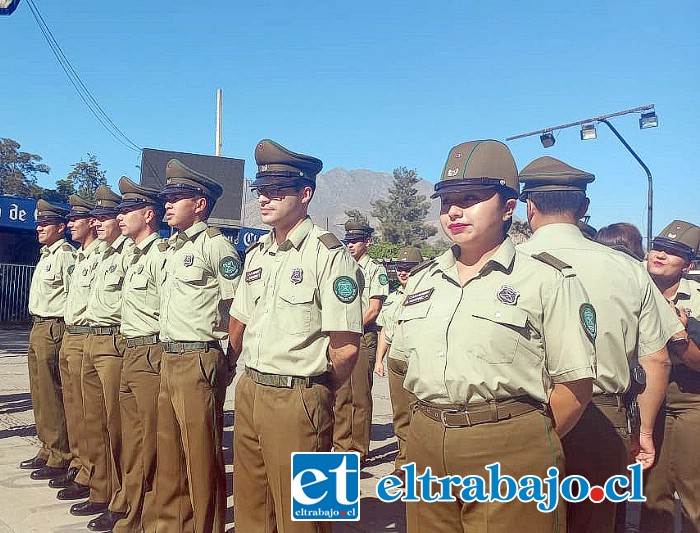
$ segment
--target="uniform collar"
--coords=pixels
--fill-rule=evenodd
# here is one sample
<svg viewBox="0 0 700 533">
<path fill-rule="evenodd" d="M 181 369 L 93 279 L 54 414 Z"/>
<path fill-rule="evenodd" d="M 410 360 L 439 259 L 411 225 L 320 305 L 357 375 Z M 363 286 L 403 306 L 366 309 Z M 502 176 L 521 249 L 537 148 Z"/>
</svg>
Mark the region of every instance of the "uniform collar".
<svg viewBox="0 0 700 533">
<path fill-rule="evenodd" d="M 358 263 L 360 267 L 365 268 L 371 259 L 367 253 L 366 253 L 356 262 Z"/>
<path fill-rule="evenodd" d="M 124 245 L 129 238 L 123 235 L 119 235 L 109 246 L 109 247 L 113 252 L 117 252 L 121 249 L 122 249 Z"/>
<path fill-rule="evenodd" d="M 685 278 L 681 278 L 679 284 L 678 288 L 674 297 L 672 301 L 676 302 L 679 300 L 686 300 L 690 299 L 692 291 L 691 285 L 689 281 Z"/>
<path fill-rule="evenodd" d="M 298 250 L 313 227 L 313 223 L 310 218 L 311 217 L 306 216 L 301 223 L 288 234 L 287 239 L 278 246 L 279 251 L 285 251 L 290 249 L 293 247 Z M 270 233 L 271 242 L 270 246 L 273 246 L 275 242 L 274 229 Z"/>
<path fill-rule="evenodd" d="M 146 252 L 152 243 L 156 241 L 159 237 L 158 232 L 153 232 L 143 239 L 139 244 L 135 244 L 134 249 L 134 254 L 142 254 Z"/>
<path fill-rule="evenodd" d="M 42 246 L 41 251 L 42 256 L 52 254 L 56 252 L 62 245 L 66 243 L 66 241 L 63 237 L 51 245 L 46 247 L 46 245 Z"/>
<path fill-rule="evenodd" d="M 99 239 L 95 239 L 85 248 L 81 248 L 79 251 L 79 256 L 80 260 L 84 259 L 89 256 L 95 251 L 101 251 L 101 244 L 105 241 L 100 241 Z"/>
<path fill-rule="evenodd" d="M 492 271 L 497 270 L 508 272 L 512 267 L 516 252 L 513 244 L 509 237 L 506 237 L 496 251 L 480 270 L 480 275 L 485 275 Z M 456 259 L 459 253 L 459 247 L 454 244 L 451 248 L 436 258 L 436 263 L 438 267 L 435 271 L 440 271 L 446 274 L 453 272 L 455 276 L 449 275 L 457 281 L 456 272 Z"/>
<path fill-rule="evenodd" d="M 570 244 L 574 241 L 579 240 L 585 240 L 585 238 L 577 226 L 566 223 L 553 223 L 542 226 L 536 230 L 531 238 L 537 241 L 545 241 L 547 245 L 562 244 Z"/>
<path fill-rule="evenodd" d="M 197 236 L 208 228 L 208 225 L 203 221 L 199 221 L 188 228 L 183 232 L 186 237 L 190 240 L 194 241 Z"/>
</svg>

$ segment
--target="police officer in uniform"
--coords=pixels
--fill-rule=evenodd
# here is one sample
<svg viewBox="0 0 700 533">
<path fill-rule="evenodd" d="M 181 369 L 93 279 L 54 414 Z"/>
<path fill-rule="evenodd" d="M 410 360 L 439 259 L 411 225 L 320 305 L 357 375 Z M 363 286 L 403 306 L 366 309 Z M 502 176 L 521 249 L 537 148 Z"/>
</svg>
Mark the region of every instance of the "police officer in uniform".
<svg viewBox="0 0 700 533">
<path fill-rule="evenodd" d="M 31 395 L 38 437 L 43 445 L 35 457 L 20 464 L 21 468 L 37 468 L 29 475 L 33 479 L 51 479 L 64 475 L 71 458 L 68 442 L 59 367 L 59 352 L 65 328 L 63 317 L 71 270 L 74 264 L 74 249 L 65 239 L 67 209 L 49 203 L 40 198 L 37 203 L 37 233 L 39 242 L 42 246 L 39 260 L 32 277 L 29 296 L 29 311 L 34 319 L 29 338 L 28 360 Z"/>
<path fill-rule="evenodd" d="M 406 437 L 410 423 L 411 407 L 417 399 L 403 387 L 407 369 L 407 361 L 396 357 L 396 353 L 390 350 L 392 340 L 398 314 L 405 295 L 404 290 L 409 278 L 411 270 L 424 261 L 419 249 L 414 247 L 407 247 L 400 250 L 394 265 L 400 285 L 397 290 L 389 294 L 382 307 L 377 323 L 381 328 L 378 338 L 377 358 L 374 370 L 381 377 L 385 373 L 383 360 L 388 351 L 387 365 L 390 396 L 392 406 L 394 431 L 398 444 L 398 453 L 395 459 L 395 471 L 391 474 L 403 479 L 406 472 L 400 468 L 406 463 Z"/>
<path fill-rule="evenodd" d="M 478 475 L 489 478 L 484 466 L 499 461 L 502 472 L 518 479 L 524 475 L 547 476 L 548 467 L 564 468 L 560 438 L 574 426 L 591 397 L 595 365 L 594 343 L 596 332 L 595 311 L 573 269 L 550 255 L 533 258 L 516 250 L 507 235 L 518 194 L 518 173 L 512 156 L 505 144 L 492 140 L 466 142 L 452 148 L 434 195 L 441 199 L 441 226 L 455 246 L 411 273 L 391 348 L 409 362 L 404 386 L 418 398 L 407 438 L 407 462 L 415 462 L 418 474 L 431 467 L 433 475 Z M 459 501 L 407 503 L 408 532 L 439 531 L 539 532 L 565 530 L 564 505 L 549 513 L 540 512 L 533 502 L 466 503 Z"/>
<path fill-rule="evenodd" d="M 122 486 L 121 463 L 121 422 L 119 398 L 119 391 L 125 342 L 119 330 L 121 319 L 122 289 L 126 269 L 132 258 L 133 241 L 121 233 L 117 219 L 121 197 L 104 185 L 96 189 L 96 207 L 90 212 L 94 219 L 98 238 L 108 245 L 102 254 L 102 259 L 96 270 L 94 282 L 91 287 L 86 314 L 90 327 L 90 333 L 86 339 L 82 373 L 84 412 L 87 435 L 88 454 L 94 466 L 90 500 L 82 506 L 78 504 L 71 509 L 72 514 L 94 514 L 95 508 L 104 507 L 100 515 L 88 523 L 88 529 L 95 531 L 111 531 L 116 521 L 123 517 L 127 510 L 126 494 Z"/>
<path fill-rule="evenodd" d="M 52 480 L 49 485 L 62 489 L 56 494 L 59 500 L 73 500 L 87 498 L 90 494 L 90 484 L 93 468 L 87 452 L 87 433 L 84 417 L 81 372 L 84 355 L 84 344 L 90 330 L 86 314 L 89 293 L 102 252 L 108 244 L 98 239 L 94 225 L 95 220 L 90 214 L 95 204 L 77 195 L 71 195 L 68 200 L 71 207 L 67 217 L 72 240 L 81 244 L 71 276 L 65 308 L 65 317 L 66 329 L 63 339 L 59 358 L 65 411 L 70 450 L 73 458 L 65 478 Z"/>
<path fill-rule="evenodd" d="M 156 467 L 157 412 L 160 376 L 161 347 L 159 341 L 160 290 L 162 285 L 167 245 L 158 232 L 164 211 L 158 190 L 138 185 L 125 176 L 118 181 L 122 199 L 117 218 L 122 235 L 131 238 L 135 245 L 124 277 L 120 331 L 126 345 L 123 358 L 119 396 L 122 431 L 122 446 L 121 461 L 123 485 L 128 505 L 128 514 L 114 525 L 113 532 L 154 531 L 157 512 L 155 505 L 154 479 Z"/>
<path fill-rule="evenodd" d="M 364 332 L 361 339 L 359 357 L 350 379 L 337 390 L 334 409 L 335 419 L 333 442 L 333 450 L 342 452 L 357 451 L 360 455 L 361 462 L 365 461 L 369 453 L 373 405 L 372 398 L 373 371 L 376 357 L 378 331 L 376 320 L 381 310 L 383 301 L 388 294 L 388 278 L 385 267 L 371 259 L 367 253 L 374 229 L 358 223 L 350 219 L 345 225 L 345 235 L 344 239 L 349 251 L 361 268 L 365 281 L 365 287 L 362 293 L 363 319 Z"/>
<path fill-rule="evenodd" d="M 642 505 L 641 531 L 648 533 L 674 532 L 674 491 L 678 494 L 682 508 L 682 533 L 700 532 L 700 464 L 697 460 L 697 449 L 700 437 L 700 284 L 683 276 L 691 267 L 700 246 L 700 227 L 682 220 L 674 220 L 654 239 L 647 260 L 647 268 L 653 280 L 676 312 L 685 328 L 672 338 L 668 345 L 672 363 L 672 369 L 664 407 L 658 418 L 654 433 L 656 445 L 660 448 L 655 466 L 648 472 L 645 487 L 646 502 Z"/>
<path fill-rule="evenodd" d="M 602 486 L 611 476 L 627 474 L 626 466 L 637 460 L 647 469 L 653 464 L 655 451 L 651 436 L 656 416 L 665 394 L 670 366 L 666 344 L 671 337 L 682 330 L 681 324 L 638 261 L 586 238 L 579 229 L 577 222 L 587 211 L 589 202 L 585 192 L 594 175 L 571 166 L 555 158 L 544 156 L 533 161 L 520 171 L 520 181 L 523 187 L 520 199 L 527 203 L 527 217 L 534 234 L 529 240 L 518 246 L 518 250 L 534 256 L 545 251 L 574 267 L 597 312 L 598 328 L 596 343 L 597 369 L 593 398 L 578 424 L 562 440 L 566 459 L 567 475 L 582 475 L 593 485 Z M 597 503 L 587 500 L 567 505 L 568 532 L 614 532 L 616 520 L 616 504 L 607 500 Z M 637 364 L 637 359 L 646 372 L 646 387 L 638 399 L 641 416 L 640 425 L 632 436 L 628 430 L 627 408 L 624 396 L 631 388 L 630 369 Z"/>
<path fill-rule="evenodd" d="M 226 359 L 220 343 L 228 335 L 222 314 L 228 312 L 242 269 L 240 258 L 230 242 L 218 229 L 208 227 L 206 220 L 223 191 L 220 185 L 206 176 L 172 158 L 166 166 L 166 184 L 160 195 L 165 198 L 166 219 L 168 224 L 179 231 L 171 240 L 172 246 L 167 258 L 164 281 L 160 295 L 161 383 L 158 404 L 156 493 L 158 513 L 157 530 L 165 532 L 175 531 L 222 532 L 225 524 L 225 476 L 222 451 L 223 423 L 223 406 L 228 379 Z"/>
<path fill-rule="evenodd" d="M 263 222 L 273 229 L 248 250 L 243 276 L 231 312 L 230 335 L 232 350 L 229 365 L 234 368 L 236 358 L 242 353 L 246 368 L 236 387 L 236 416 L 234 434 L 234 514 L 237 531 L 259 533 L 281 531 L 288 533 L 331 531 L 330 522 L 291 521 L 291 452 L 330 452 L 333 435 L 333 390 L 349 378 L 357 357 L 362 324 L 361 293 L 363 288 L 362 274 L 357 264 L 334 235 L 313 224 L 307 212 L 323 162 L 316 158 L 292 152 L 275 142 L 265 139 L 257 144 L 255 154 L 258 170 L 252 188 L 257 196 Z"/>
</svg>

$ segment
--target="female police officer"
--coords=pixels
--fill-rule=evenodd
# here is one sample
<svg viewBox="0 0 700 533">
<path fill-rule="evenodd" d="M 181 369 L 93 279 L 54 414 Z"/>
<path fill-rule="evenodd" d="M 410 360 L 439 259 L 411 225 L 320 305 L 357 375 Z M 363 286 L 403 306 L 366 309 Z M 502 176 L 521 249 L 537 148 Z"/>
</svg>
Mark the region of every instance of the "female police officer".
<svg viewBox="0 0 700 533">
<path fill-rule="evenodd" d="M 595 312 L 572 268 L 551 256 L 529 257 L 516 251 L 507 235 L 518 194 L 517 168 L 507 146 L 495 140 L 464 142 L 452 149 L 434 194 L 441 202 L 441 226 L 454 245 L 442 255 L 414 270 L 408 283 L 392 347 L 409 360 L 405 387 L 419 398 L 408 434 L 408 462 L 415 462 L 418 475 L 430 466 L 433 476 L 489 476 L 484 466 L 500 461 L 502 475 L 547 477 L 547 467 L 564 468 L 560 438 L 575 424 L 592 394 L 592 379 L 595 374 L 594 340 L 596 331 Z M 565 531 L 563 506 L 549 513 L 539 512 L 535 503 L 507 502 L 468 503 L 458 498 L 453 502 L 418 502 L 407 505 L 408 532 L 514 531 L 518 529 L 532 532 Z M 495 494 L 499 487 L 489 487 L 487 478 L 486 490 Z M 460 496 L 459 480 L 452 493 Z"/>
</svg>

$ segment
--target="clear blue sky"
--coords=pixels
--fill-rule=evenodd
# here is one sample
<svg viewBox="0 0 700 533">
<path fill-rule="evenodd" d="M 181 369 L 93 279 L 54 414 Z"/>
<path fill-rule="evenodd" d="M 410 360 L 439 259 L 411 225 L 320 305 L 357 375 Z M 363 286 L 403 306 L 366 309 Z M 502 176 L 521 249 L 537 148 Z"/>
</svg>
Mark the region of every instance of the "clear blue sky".
<svg viewBox="0 0 700 533">
<path fill-rule="evenodd" d="M 321 157 L 326 170 L 339 166 L 389 172 L 399 164 L 415 169 L 428 181 L 437 180 L 450 147 L 464 140 L 507 136 L 652 103 L 656 105 L 660 128 L 640 131 L 636 114 L 618 118 L 613 123 L 647 163 L 655 176 L 654 233 L 675 217 L 700 223 L 700 148 L 697 141 L 700 70 L 700 3 L 695 0 L 667 3 L 655 1 L 585 2 L 524 1 L 445 1 L 267 2 L 57 1 L 35 0 L 61 47 L 94 95 L 123 131 L 139 146 L 209 154 L 214 150 L 215 89 L 224 89 L 224 155 L 246 159 L 246 177 L 254 176 L 253 148 L 260 138 L 270 137 L 295 150 Z M 23 150 L 40 154 L 53 171 L 40 184 L 50 187 L 88 153 L 97 155 L 113 186 L 122 173 L 138 179 L 139 155 L 119 145 L 94 119 L 63 75 L 24 1 L 12 16 L 0 18 L 3 47 L 0 135 L 20 141 Z M 591 223 L 597 227 L 625 219 L 646 230 L 646 179 L 643 171 L 608 130 L 600 126 L 597 141 L 581 142 L 577 127 L 559 132 L 556 145 L 545 152 L 536 136 L 509 143 L 520 168 L 545 153 L 596 174 L 597 180 L 589 187 Z"/>
</svg>

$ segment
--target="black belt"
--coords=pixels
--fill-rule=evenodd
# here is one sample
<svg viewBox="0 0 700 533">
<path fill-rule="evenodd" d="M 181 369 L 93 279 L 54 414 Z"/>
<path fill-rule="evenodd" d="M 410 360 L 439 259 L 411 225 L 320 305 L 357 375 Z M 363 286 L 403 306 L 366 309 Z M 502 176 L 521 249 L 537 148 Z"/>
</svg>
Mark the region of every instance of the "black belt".
<svg viewBox="0 0 700 533">
<path fill-rule="evenodd" d="M 90 333 L 91 328 L 88 326 L 70 326 L 70 325 L 65 328 L 67 329 L 68 333 L 73 334 L 86 334 Z"/>
<path fill-rule="evenodd" d="M 132 348 L 141 346 L 145 346 L 158 344 L 159 338 L 157 334 L 152 335 L 128 338 L 125 338 L 125 341 L 128 348 Z"/>
<path fill-rule="evenodd" d="M 44 317 L 33 315 L 32 319 L 34 323 L 38 323 L 54 321 L 63 321 L 63 317 Z"/>
<path fill-rule="evenodd" d="M 376 323 L 373 323 L 363 327 L 363 332 L 364 334 L 374 332 L 378 332 L 379 328 Z"/>
<path fill-rule="evenodd" d="M 467 427 L 487 423 L 505 420 L 538 410 L 543 411 L 544 405 L 528 397 L 519 397 L 505 400 L 497 400 L 475 404 L 449 405 L 444 405 L 421 401 L 416 404 L 416 408 L 432 420 L 442 423 L 447 428 Z"/>
<path fill-rule="evenodd" d="M 620 394 L 605 393 L 605 394 L 594 395 L 591 401 L 593 404 L 601 406 L 609 406 L 621 408 L 624 407 L 624 401 L 622 395 Z"/>
<path fill-rule="evenodd" d="M 328 372 L 315 376 L 306 377 L 292 376 L 263 373 L 249 367 L 245 367 L 245 372 L 253 381 L 259 384 L 279 388 L 293 388 L 296 386 L 303 386 L 308 388 L 315 384 L 328 384 L 331 380 Z"/>
<path fill-rule="evenodd" d="M 171 353 L 182 353 L 190 351 L 194 351 L 217 347 L 217 348 L 221 348 L 220 341 L 196 341 L 194 342 L 160 342 L 161 346 L 164 352 Z"/>
<path fill-rule="evenodd" d="M 119 326 L 97 326 L 95 327 L 90 327 L 89 332 L 94 335 L 113 335 L 119 333 Z"/>
</svg>

